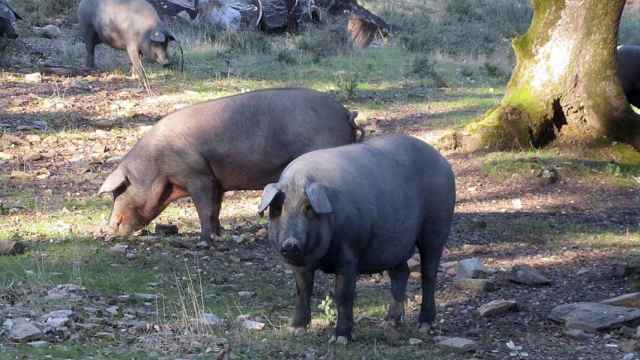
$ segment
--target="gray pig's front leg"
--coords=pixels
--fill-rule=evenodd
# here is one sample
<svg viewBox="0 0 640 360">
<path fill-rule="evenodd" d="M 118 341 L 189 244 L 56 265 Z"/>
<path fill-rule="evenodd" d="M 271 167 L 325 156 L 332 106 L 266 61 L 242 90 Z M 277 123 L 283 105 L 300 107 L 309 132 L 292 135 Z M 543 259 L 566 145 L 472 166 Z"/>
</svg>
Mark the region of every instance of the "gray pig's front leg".
<svg viewBox="0 0 640 360">
<path fill-rule="evenodd" d="M 353 305 L 355 294 L 355 289 L 357 277 L 357 264 L 348 264 L 342 267 L 342 271 L 336 275 L 336 280 L 335 297 L 338 313 L 337 323 L 335 333 L 335 340 L 337 343 L 346 344 L 351 338 L 351 334 L 353 327 Z"/>
<path fill-rule="evenodd" d="M 218 230 L 215 224 L 213 224 L 212 219 L 218 217 L 220 202 L 219 204 L 218 199 L 221 199 L 217 193 L 216 187 L 211 179 L 205 178 L 200 179 L 194 179 L 187 185 L 187 189 L 194 202 L 199 218 L 201 226 L 201 232 L 200 241 L 203 241 L 210 245 L 212 234 Z"/>
<path fill-rule="evenodd" d="M 290 331 L 297 335 L 304 333 L 311 320 L 311 311 L 310 306 L 314 280 L 314 270 L 296 270 L 294 273 L 296 284 L 296 303 L 295 314 L 290 329 Z"/>
</svg>

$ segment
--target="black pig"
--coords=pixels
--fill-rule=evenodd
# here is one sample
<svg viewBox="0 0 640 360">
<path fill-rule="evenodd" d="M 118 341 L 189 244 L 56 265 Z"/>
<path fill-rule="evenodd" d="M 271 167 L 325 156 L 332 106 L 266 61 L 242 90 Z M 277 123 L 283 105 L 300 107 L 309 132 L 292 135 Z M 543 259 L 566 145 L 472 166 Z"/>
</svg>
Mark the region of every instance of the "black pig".
<svg viewBox="0 0 640 360">
<path fill-rule="evenodd" d="M 10 39 L 16 39 L 18 36 L 16 32 L 15 26 L 16 20 L 22 20 L 22 17 L 8 4 L 6 0 L 0 0 L 0 37 L 4 36 Z"/>
<path fill-rule="evenodd" d="M 311 320 L 310 304 L 315 270 L 336 274 L 335 298 L 338 314 L 334 340 L 344 344 L 350 339 L 353 325 L 353 305 L 357 275 L 389 271 L 393 301 L 389 309 L 386 319 L 396 324 L 403 317 L 406 285 L 409 274 L 407 263 L 417 246 L 421 259 L 423 301 L 419 317 L 419 326 L 431 325 L 435 318 L 435 303 L 434 296 L 437 270 L 442 252 L 450 230 L 455 200 L 455 188 L 454 175 L 448 163 L 434 148 L 417 139 L 403 134 L 371 139 L 363 143 L 315 151 L 302 155 L 286 167 L 277 183 L 267 184 L 258 210 L 262 212 L 269 208 L 269 239 L 275 248 L 292 267 L 295 275 L 297 294 L 295 314 L 291 325 L 294 332 L 302 333 Z"/>
</svg>

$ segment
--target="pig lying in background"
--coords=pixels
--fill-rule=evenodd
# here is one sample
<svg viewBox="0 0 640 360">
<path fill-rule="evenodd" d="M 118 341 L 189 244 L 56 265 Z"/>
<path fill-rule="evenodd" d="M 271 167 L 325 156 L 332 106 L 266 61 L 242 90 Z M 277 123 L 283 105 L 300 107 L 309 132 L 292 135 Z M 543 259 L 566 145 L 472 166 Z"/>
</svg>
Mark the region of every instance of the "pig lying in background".
<svg viewBox="0 0 640 360">
<path fill-rule="evenodd" d="M 8 4 L 6 0 L 0 0 L 0 37 L 5 37 L 11 39 L 16 39 L 18 36 L 16 32 L 15 25 L 17 19 L 22 20 L 22 19 L 12 7 Z"/>
<path fill-rule="evenodd" d="M 169 42 L 176 40 L 160 19 L 154 7 L 145 0 L 82 0 L 79 5 L 78 12 L 81 34 L 83 35 L 87 50 L 86 67 L 95 67 L 95 46 L 104 43 L 114 48 L 126 50 L 133 66 L 133 70 L 146 84 L 147 80 L 142 65 L 141 56 L 166 66 L 170 64 L 167 48 Z"/>
<path fill-rule="evenodd" d="M 431 325 L 435 318 L 435 303 L 434 296 L 437 270 L 442 252 L 450 230 L 455 202 L 455 190 L 454 175 L 447 161 L 432 147 L 415 138 L 402 135 L 374 138 L 362 143 L 315 151 L 301 156 L 288 165 L 277 182 L 265 186 L 259 209 L 262 213 L 269 207 L 269 238 L 272 244 L 294 271 L 297 293 L 295 313 L 291 326 L 295 333 L 303 333 L 311 318 L 310 301 L 313 287 L 314 273 L 317 269 L 336 275 L 335 300 L 338 312 L 335 340 L 344 344 L 350 339 L 353 325 L 353 305 L 357 275 L 389 271 L 393 301 L 389 309 L 386 319 L 397 324 L 403 317 L 406 285 L 409 274 L 407 262 L 417 247 L 421 258 L 422 291 L 423 299 L 419 319 L 419 326 Z"/>
<path fill-rule="evenodd" d="M 632 45 L 619 45 L 616 50 L 617 74 L 628 102 L 637 107 L 640 107 L 640 46 Z"/>
<path fill-rule="evenodd" d="M 220 229 L 218 217 L 224 192 L 230 190 L 256 190 L 277 179 L 283 168 L 297 156 L 313 150 L 347 144 L 356 141 L 358 128 L 353 121 L 357 113 L 350 113 L 330 96 L 309 89 L 292 88 L 256 91 L 215 100 L 184 108 L 163 118 L 143 136 L 101 186 L 99 193 L 113 193 L 114 201 L 110 222 L 112 233 L 126 235 L 148 224 L 171 202 L 182 197 L 190 196 L 193 200 L 199 216 L 202 230 L 201 240 L 208 242 L 213 233 L 219 234 Z"/>
</svg>

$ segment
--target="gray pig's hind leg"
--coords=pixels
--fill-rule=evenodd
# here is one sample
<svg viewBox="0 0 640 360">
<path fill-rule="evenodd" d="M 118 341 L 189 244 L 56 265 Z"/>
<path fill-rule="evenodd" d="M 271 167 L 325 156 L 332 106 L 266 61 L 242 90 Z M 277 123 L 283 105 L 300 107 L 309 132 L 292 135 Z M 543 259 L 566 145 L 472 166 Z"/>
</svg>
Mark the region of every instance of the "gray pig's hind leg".
<svg viewBox="0 0 640 360">
<path fill-rule="evenodd" d="M 422 286 L 422 300 L 421 309 L 419 317 L 419 326 L 427 329 L 431 327 L 435 319 L 436 312 L 435 299 L 435 292 L 437 272 L 442 252 L 449 232 L 447 227 L 439 225 L 426 223 L 421 234 L 417 244 L 420 255 Z M 443 227 L 447 230 L 438 230 Z"/>
<path fill-rule="evenodd" d="M 82 30 L 84 37 L 85 45 L 87 53 L 85 60 L 85 66 L 89 68 L 95 68 L 95 47 L 98 43 L 98 36 L 96 32 L 91 28 L 86 28 Z"/>
<path fill-rule="evenodd" d="M 391 303 L 385 320 L 391 322 L 393 326 L 398 326 L 404 317 L 404 311 L 406 288 L 409 275 L 409 269 L 407 263 L 403 262 L 402 264 L 392 269 L 388 270 L 388 272 L 391 282 L 392 303 Z"/>
</svg>

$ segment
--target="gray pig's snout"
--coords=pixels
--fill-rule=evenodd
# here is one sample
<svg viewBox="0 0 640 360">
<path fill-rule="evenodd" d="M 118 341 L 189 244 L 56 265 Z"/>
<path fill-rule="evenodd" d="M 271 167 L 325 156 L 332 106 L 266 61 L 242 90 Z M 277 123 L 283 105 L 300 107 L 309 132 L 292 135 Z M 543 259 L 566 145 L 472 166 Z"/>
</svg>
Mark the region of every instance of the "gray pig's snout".
<svg viewBox="0 0 640 360">
<path fill-rule="evenodd" d="M 280 250 L 281 254 L 286 257 L 297 257 L 301 255 L 301 250 L 296 239 L 292 238 L 287 238 L 283 243 Z"/>
</svg>

